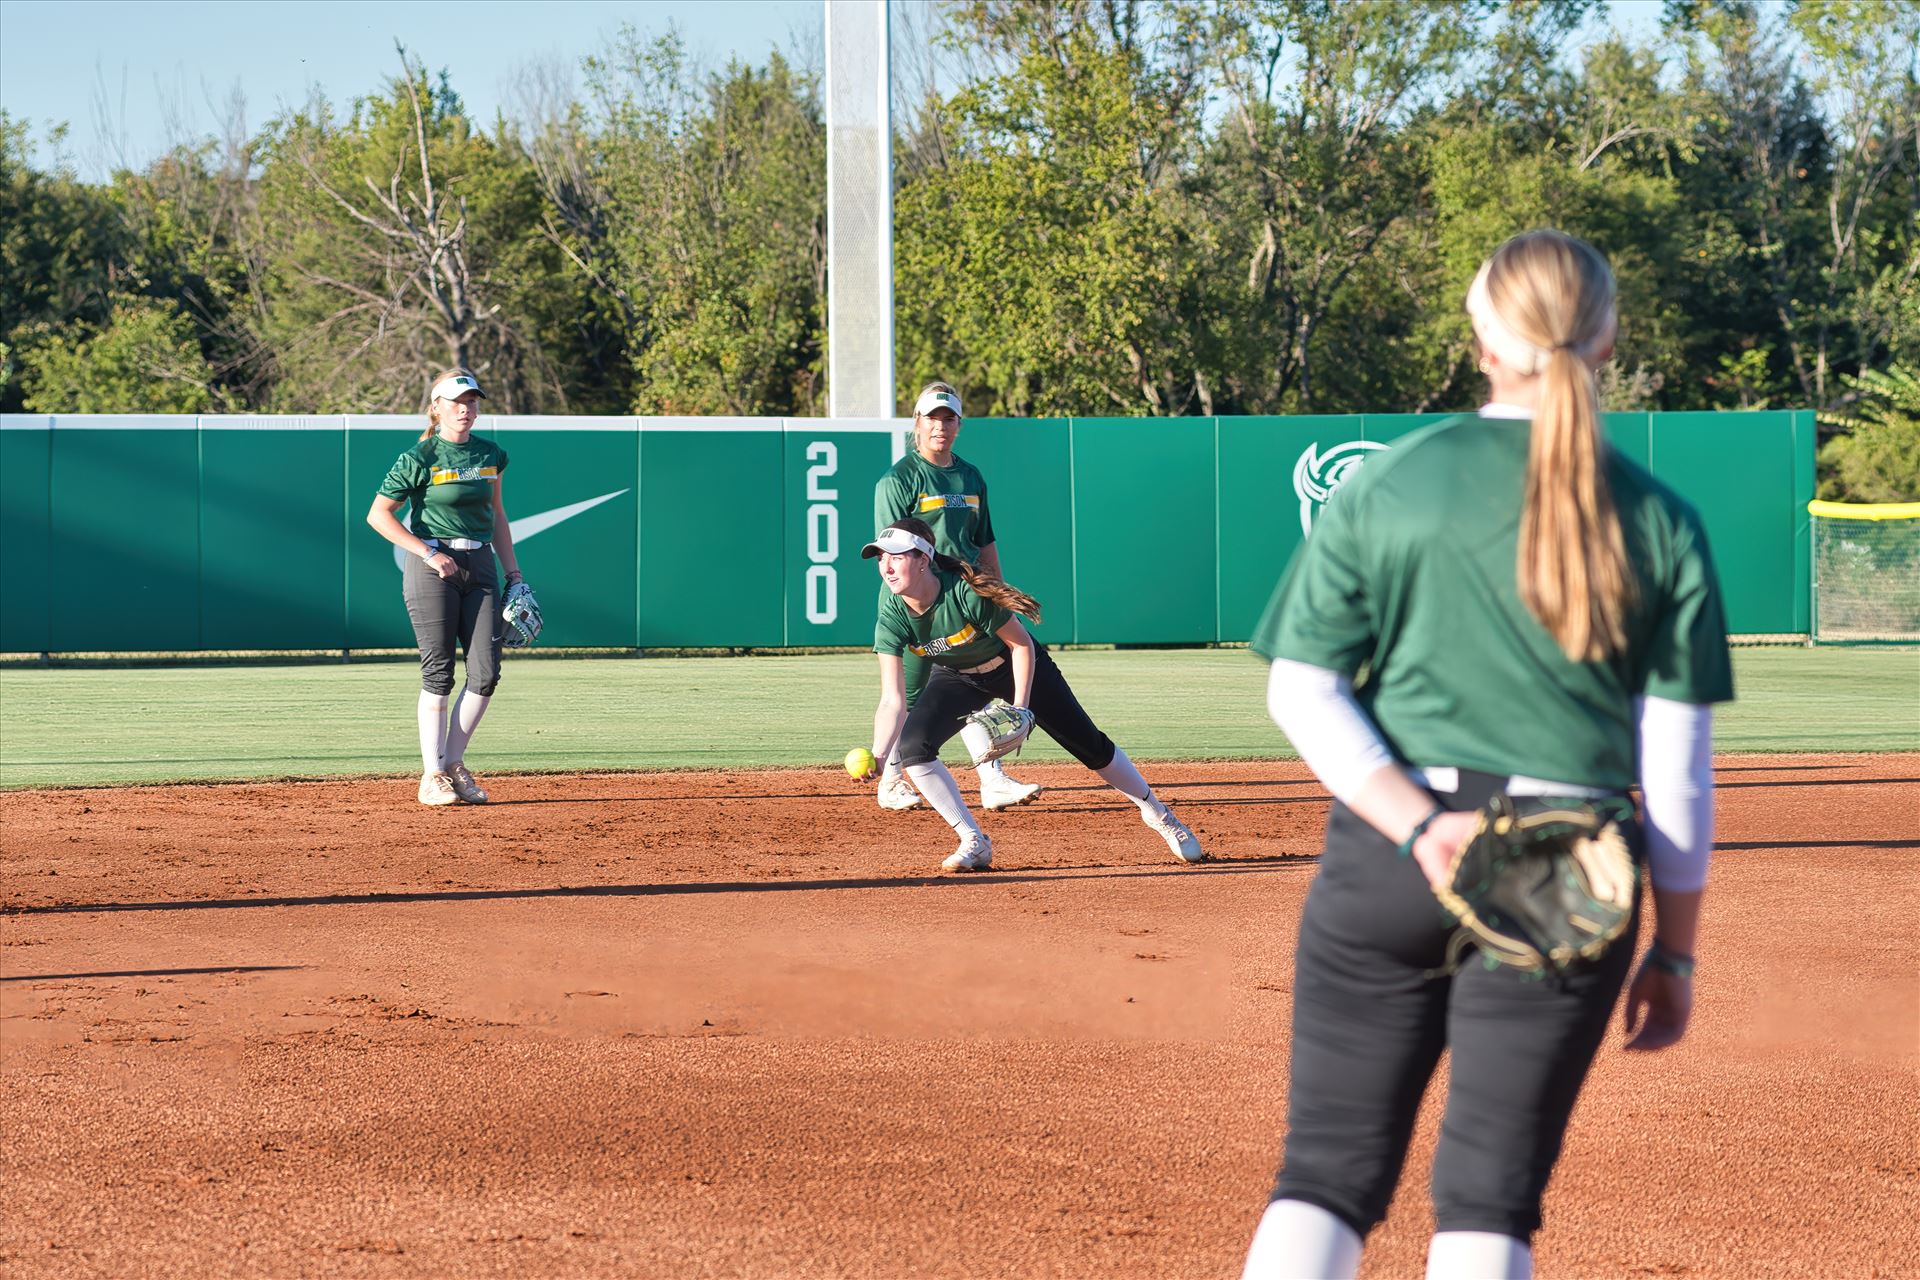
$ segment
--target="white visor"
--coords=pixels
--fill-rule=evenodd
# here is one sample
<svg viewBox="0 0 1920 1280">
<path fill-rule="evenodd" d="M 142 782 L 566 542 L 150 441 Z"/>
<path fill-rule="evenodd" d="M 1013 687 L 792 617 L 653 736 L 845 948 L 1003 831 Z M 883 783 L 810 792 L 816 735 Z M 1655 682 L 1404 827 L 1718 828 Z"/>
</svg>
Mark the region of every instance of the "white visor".
<svg viewBox="0 0 1920 1280">
<path fill-rule="evenodd" d="M 484 398 L 485 394 L 471 375 L 462 373 L 450 375 L 442 379 L 434 385 L 430 394 L 430 400 L 456 401 L 463 393 L 472 392 Z"/>
<path fill-rule="evenodd" d="M 924 539 L 906 530 L 891 527 L 882 531 L 876 539 L 862 548 L 862 558 L 877 558 L 881 553 L 902 554 L 916 550 L 930 557 L 934 554 L 934 548 Z"/>
<path fill-rule="evenodd" d="M 914 407 L 915 416 L 925 415 L 941 408 L 948 408 L 958 417 L 964 417 L 960 398 L 956 392 L 935 389 L 922 393 Z"/>
</svg>

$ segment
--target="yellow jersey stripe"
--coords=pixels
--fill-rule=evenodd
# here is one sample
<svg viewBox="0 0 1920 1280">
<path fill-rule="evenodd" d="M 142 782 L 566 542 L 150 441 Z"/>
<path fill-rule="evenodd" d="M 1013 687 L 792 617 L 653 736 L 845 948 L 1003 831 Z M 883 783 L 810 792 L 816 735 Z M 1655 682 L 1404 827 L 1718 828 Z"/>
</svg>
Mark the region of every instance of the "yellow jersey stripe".
<svg viewBox="0 0 1920 1280">
<path fill-rule="evenodd" d="M 489 465 L 475 468 L 457 469 L 436 469 L 430 472 L 430 483 L 435 485 L 454 482 L 478 480 L 490 480 L 498 477 L 499 472 L 497 467 Z"/>
<path fill-rule="evenodd" d="M 962 646 L 975 639 L 978 633 L 973 624 L 969 624 L 960 631 L 947 637 L 930 640 L 926 646 L 911 645 L 908 646 L 916 656 L 926 657 L 931 653 L 943 653 Z"/>
<path fill-rule="evenodd" d="M 979 495 L 961 494 L 923 494 L 919 496 L 917 510 L 922 513 L 950 508 L 964 507 L 974 510 L 978 509 L 980 502 Z"/>
</svg>

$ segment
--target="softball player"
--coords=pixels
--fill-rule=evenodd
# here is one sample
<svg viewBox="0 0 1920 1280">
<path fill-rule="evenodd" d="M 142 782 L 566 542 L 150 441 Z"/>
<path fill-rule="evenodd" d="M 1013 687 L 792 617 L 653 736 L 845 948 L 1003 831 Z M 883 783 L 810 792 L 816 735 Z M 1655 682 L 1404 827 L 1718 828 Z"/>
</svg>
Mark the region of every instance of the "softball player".
<svg viewBox="0 0 1920 1280">
<path fill-rule="evenodd" d="M 979 470 L 952 452 L 963 423 L 960 395 L 949 384 L 933 381 L 921 391 L 914 408 L 914 448 L 875 485 L 875 530 L 909 516 L 925 522 L 933 531 L 932 541 L 938 552 L 973 565 L 996 578 L 1002 574 L 989 511 L 986 483 Z M 993 811 L 1025 803 L 1039 794 L 1042 787 L 1013 780 L 996 759 L 977 769 L 982 806 Z M 887 756 L 877 802 L 886 809 L 909 809 L 920 803 L 920 796 L 902 775 L 899 758 Z M 909 651 L 903 657 L 907 706 L 915 706 L 932 669 L 927 660 Z"/>
<path fill-rule="evenodd" d="M 417 796 L 422 805 L 485 804 L 488 798 L 464 763 L 464 753 L 499 681 L 502 615 L 495 565 L 496 555 L 509 587 L 521 579 L 501 491 L 501 478 L 509 459 L 497 443 L 471 434 L 483 392 L 471 373 L 451 369 L 435 380 L 430 393 L 427 426 L 417 443 L 399 456 L 383 482 L 366 519 L 387 540 L 411 554 L 403 570 L 403 594 L 421 654 L 422 686 L 417 710 L 423 770 Z M 466 654 L 466 686 L 449 720 L 456 642 Z M 403 503 L 412 506 L 409 526 L 403 526 L 395 513 Z"/>
<path fill-rule="evenodd" d="M 991 574 L 935 550 L 929 524 L 911 517 L 893 521 L 862 552 L 863 558 L 877 558 L 884 589 L 874 640 L 881 673 L 881 695 L 874 719 L 873 756 L 884 761 L 897 746 L 906 776 L 961 839 L 957 850 L 943 861 L 943 869 L 956 872 L 983 870 L 991 866 L 992 844 L 965 804 L 953 775 L 939 760 L 940 747 L 962 729 L 962 718 L 997 698 L 1032 710 L 1036 723 L 1072 755 L 1136 804 L 1146 825 L 1158 833 L 1182 862 L 1196 863 L 1206 856 L 1193 832 L 1158 799 L 1126 754 L 1092 723 L 1044 647 L 1033 639 L 1016 614 L 1039 617 L 1039 603 Z M 908 708 L 904 657 L 925 657 L 932 669 L 919 699 Z"/>
<path fill-rule="evenodd" d="M 1564 981 L 1532 981 L 1474 957 L 1448 972 L 1449 925 L 1431 891 L 1476 826 L 1473 810 L 1495 794 L 1593 797 L 1643 788 L 1643 816 L 1628 835 L 1653 884 L 1656 940 L 1627 987 L 1628 1050 L 1658 1050 L 1681 1039 L 1691 1011 L 1692 953 L 1712 834 L 1711 704 L 1733 696 L 1721 600 L 1704 533 L 1693 509 L 1643 469 L 1607 449 L 1600 432 L 1594 369 L 1611 357 L 1616 326 L 1612 273 L 1593 247 L 1541 230 L 1507 241 L 1481 269 L 1466 300 L 1492 396 L 1479 413 L 1426 428 L 1374 458 L 1334 496 L 1282 579 L 1253 643 L 1272 662 L 1268 700 L 1273 716 L 1334 798 L 1321 865 L 1303 912 L 1296 959 L 1289 1121 L 1282 1167 L 1246 1262 L 1246 1277 L 1353 1277 L 1366 1233 L 1383 1217 L 1401 1170 L 1420 1099 L 1443 1050 L 1453 1055 L 1448 1096 L 1431 1181 L 1437 1224 L 1426 1271 L 1430 1278 L 1530 1276 L 1532 1234 L 1573 1106 L 1632 964 L 1634 934 Z"/>
</svg>

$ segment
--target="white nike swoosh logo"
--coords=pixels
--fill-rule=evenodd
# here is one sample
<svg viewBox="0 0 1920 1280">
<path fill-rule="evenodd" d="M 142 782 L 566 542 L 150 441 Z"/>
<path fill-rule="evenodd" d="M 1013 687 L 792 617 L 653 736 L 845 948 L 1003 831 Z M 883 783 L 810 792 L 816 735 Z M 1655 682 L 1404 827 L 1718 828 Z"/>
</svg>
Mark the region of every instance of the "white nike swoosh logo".
<svg viewBox="0 0 1920 1280">
<path fill-rule="evenodd" d="M 629 491 L 624 489 L 529 516 L 510 520 L 509 531 L 515 545 L 565 521 Z"/>
<path fill-rule="evenodd" d="M 517 519 L 510 519 L 509 532 L 516 546 L 530 538 L 629 491 L 624 488 L 620 490 Z M 409 555 L 396 545 L 394 552 L 396 567 L 404 568 Z"/>
</svg>

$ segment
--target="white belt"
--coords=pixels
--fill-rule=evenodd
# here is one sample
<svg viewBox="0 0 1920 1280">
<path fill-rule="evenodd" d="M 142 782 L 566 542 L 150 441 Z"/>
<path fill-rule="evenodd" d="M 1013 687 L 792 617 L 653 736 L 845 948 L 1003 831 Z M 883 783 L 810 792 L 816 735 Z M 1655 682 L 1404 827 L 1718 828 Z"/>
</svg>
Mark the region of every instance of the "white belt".
<svg viewBox="0 0 1920 1280">
<path fill-rule="evenodd" d="M 1621 794 L 1618 788 L 1601 788 L 1517 775 L 1508 776 L 1502 789 L 1509 795 L 1518 796 L 1590 797 L 1603 797 Z M 1416 783 L 1433 792 L 1449 794 L 1459 791 L 1459 769 L 1455 767 L 1409 768 L 1408 773 Z"/>
<path fill-rule="evenodd" d="M 998 668 L 1005 661 L 1005 654 L 997 656 L 986 662 L 971 668 L 958 669 L 958 674 L 969 675 L 982 674 Z"/>
<path fill-rule="evenodd" d="M 476 540 L 460 538 L 447 538 L 443 539 L 426 539 L 431 544 L 453 550 L 472 551 L 481 549 L 489 545 L 487 540 Z"/>
</svg>

